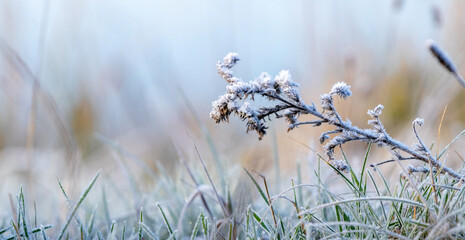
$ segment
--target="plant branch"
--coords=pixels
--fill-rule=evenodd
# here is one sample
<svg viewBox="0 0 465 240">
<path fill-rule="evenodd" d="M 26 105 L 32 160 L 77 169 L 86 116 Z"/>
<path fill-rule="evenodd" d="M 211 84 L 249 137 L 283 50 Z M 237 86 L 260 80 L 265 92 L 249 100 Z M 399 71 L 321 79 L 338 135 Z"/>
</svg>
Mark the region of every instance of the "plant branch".
<svg viewBox="0 0 465 240">
<path fill-rule="evenodd" d="M 308 106 L 302 101 L 298 88 L 298 84 L 293 81 L 288 71 L 282 71 L 273 79 L 266 73 L 262 73 L 257 80 L 246 83 L 235 77 L 231 69 L 239 59 L 235 53 L 230 53 L 225 57 L 224 61 L 217 64 L 219 74 L 228 82 L 227 92 L 212 104 L 213 108 L 209 116 L 217 122 L 226 121 L 233 112 L 243 120 L 247 120 L 247 131 L 254 130 L 259 134 L 259 139 L 263 138 L 267 128 L 264 123 L 264 119 L 272 114 L 277 114 L 281 111 L 289 124 L 289 131 L 300 125 L 310 124 L 316 126 L 326 123 L 337 129 L 323 133 L 320 142 L 322 143 L 329 138 L 329 134 L 334 135 L 324 147 L 330 162 L 340 170 L 348 169 L 341 161 L 335 160 L 333 155 L 336 147 L 352 141 L 361 141 L 375 143 L 390 150 L 397 160 L 409 159 L 422 161 L 430 166 L 432 171 L 444 172 L 455 178 L 464 181 L 464 176 L 440 163 L 431 153 L 418 135 L 415 126 L 423 123 L 422 119 L 414 119 L 414 132 L 419 142 L 414 149 L 389 136 L 379 117 L 384 107 L 379 105 L 367 113 L 373 118 L 367 122 L 373 127 L 369 129 L 361 129 L 353 125 L 349 120 L 343 121 L 334 104 L 333 98 L 337 96 L 344 99 L 352 95 L 350 87 L 343 82 L 335 83 L 330 92 L 320 96 L 322 111 L 317 110 L 314 104 Z M 260 95 L 277 104 L 271 107 L 263 107 L 255 111 L 248 101 L 248 95 L 254 101 L 254 95 Z M 313 115 L 317 120 L 299 123 L 298 118 L 302 115 Z M 406 153 L 408 157 L 401 157 L 399 152 Z"/>
</svg>

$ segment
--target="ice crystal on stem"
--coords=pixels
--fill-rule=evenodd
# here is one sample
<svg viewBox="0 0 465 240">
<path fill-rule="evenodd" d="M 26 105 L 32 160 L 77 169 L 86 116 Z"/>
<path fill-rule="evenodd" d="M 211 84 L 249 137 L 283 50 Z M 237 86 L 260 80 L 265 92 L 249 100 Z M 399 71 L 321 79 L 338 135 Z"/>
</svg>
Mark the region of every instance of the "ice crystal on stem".
<svg viewBox="0 0 465 240">
<path fill-rule="evenodd" d="M 416 118 L 412 123 L 413 125 L 417 125 L 421 127 L 421 125 L 422 127 L 424 123 L 424 119 L 418 118 Z"/>
<path fill-rule="evenodd" d="M 350 86 L 349 86 L 344 82 L 339 82 L 335 84 L 334 84 L 331 90 L 330 94 L 336 94 L 340 96 L 340 97 L 345 99 L 353 94 L 352 93 L 350 90 Z"/>
</svg>

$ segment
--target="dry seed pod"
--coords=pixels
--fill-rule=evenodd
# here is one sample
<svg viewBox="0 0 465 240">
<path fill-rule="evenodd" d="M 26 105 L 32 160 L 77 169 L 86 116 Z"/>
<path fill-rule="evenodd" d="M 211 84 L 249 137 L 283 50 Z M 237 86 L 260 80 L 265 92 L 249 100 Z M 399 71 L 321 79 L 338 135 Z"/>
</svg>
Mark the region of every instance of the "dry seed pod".
<svg viewBox="0 0 465 240">
<path fill-rule="evenodd" d="M 465 88 L 465 82 L 458 72 L 456 67 L 452 60 L 449 56 L 445 51 L 441 49 L 437 43 L 430 39 L 426 42 L 426 47 L 430 50 L 434 57 L 438 60 L 441 65 L 454 75 L 458 82 Z"/>
<path fill-rule="evenodd" d="M 431 40 L 427 40 L 427 46 L 431 52 L 433 54 L 443 67 L 444 67 L 450 72 L 455 74 L 457 71 L 455 66 L 451 59 L 447 53 L 441 49 L 437 43 L 430 39 Z"/>
</svg>

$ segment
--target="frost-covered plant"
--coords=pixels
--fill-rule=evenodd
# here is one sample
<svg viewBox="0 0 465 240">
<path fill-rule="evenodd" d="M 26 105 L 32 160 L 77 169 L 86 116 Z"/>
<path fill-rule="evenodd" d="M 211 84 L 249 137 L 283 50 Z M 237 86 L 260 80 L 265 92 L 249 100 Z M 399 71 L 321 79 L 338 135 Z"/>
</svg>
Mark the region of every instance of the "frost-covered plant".
<svg viewBox="0 0 465 240">
<path fill-rule="evenodd" d="M 317 109 L 314 103 L 306 104 L 300 96 L 297 83 L 293 81 L 289 71 L 283 70 L 274 79 L 267 73 L 263 73 L 253 81 L 246 82 L 234 76 L 231 69 L 240 60 L 237 53 L 229 53 L 222 62 L 217 62 L 218 74 L 227 82 L 226 93 L 213 102 L 210 116 L 218 123 L 228 121 L 231 114 L 235 114 L 247 123 L 247 132 L 256 131 L 261 140 L 266 133 L 266 119 L 271 120 L 272 114 L 278 118 L 284 117 L 289 124 L 288 131 L 302 125 L 308 125 L 319 126 L 323 124 L 332 125 L 334 129 L 321 134 L 320 143 L 328 142 L 323 147 L 331 165 L 341 171 L 346 171 L 350 168 L 344 161 L 334 159 L 335 148 L 351 141 L 359 141 L 376 144 L 389 150 L 404 171 L 408 172 L 400 163 L 401 160 L 418 160 L 428 164 L 433 172 L 440 172 L 448 174 L 457 179 L 464 180 L 464 176 L 440 163 L 431 153 L 418 135 L 416 127 L 423 125 L 423 119 L 414 119 L 413 124 L 413 130 L 418 140 L 414 147 L 410 147 L 403 143 L 391 137 L 387 132 L 380 119 L 383 108 L 381 104 L 367 112 L 371 119 L 367 121 L 371 128 L 363 129 L 352 125 L 349 119 L 343 120 L 334 105 L 334 97 L 345 99 L 352 95 L 349 85 L 343 82 L 334 83 L 330 92 L 320 96 L 321 104 L 321 110 Z M 251 103 L 258 94 L 274 104 L 270 106 L 255 108 Z M 302 122 L 298 120 L 301 115 L 312 115 L 316 120 Z M 415 171 L 411 166 L 408 171 Z M 424 168 L 417 172 L 425 172 Z"/>
</svg>

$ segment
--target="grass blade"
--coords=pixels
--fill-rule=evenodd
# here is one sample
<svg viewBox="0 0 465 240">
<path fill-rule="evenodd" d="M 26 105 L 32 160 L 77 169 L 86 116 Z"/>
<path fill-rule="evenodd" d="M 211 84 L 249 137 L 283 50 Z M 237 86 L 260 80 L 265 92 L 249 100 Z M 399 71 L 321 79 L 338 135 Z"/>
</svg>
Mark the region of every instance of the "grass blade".
<svg viewBox="0 0 465 240">
<path fill-rule="evenodd" d="M 170 234 L 170 235 L 174 235 L 173 231 L 165 214 L 159 203 L 156 203 L 156 204 L 160 211 L 163 217 L 163 219 L 168 230 Z M 174 236 L 173 239 L 176 239 Z"/>
<path fill-rule="evenodd" d="M 365 155 L 363 164 L 362 169 L 360 174 L 359 189 L 361 192 L 362 190 L 363 180 L 363 176 L 365 171 L 366 165 L 368 158 L 368 156 L 370 152 L 372 144 L 372 142 L 369 142 L 367 150 Z M 366 180 L 365 183 L 366 185 Z M 364 194 L 365 196 L 365 191 Z"/>
<path fill-rule="evenodd" d="M 143 230 L 147 233 L 149 237 L 155 240 L 158 240 L 158 238 L 154 232 L 152 232 L 146 224 L 142 222 L 139 223 L 139 224 Z"/>
<path fill-rule="evenodd" d="M 269 235 L 271 232 L 265 222 L 264 219 L 261 218 L 256 212 L 252 210 L 252 213 L 254 218 L 262 227 Z"/>
<path fill-rule="evenodd" d="M 220 184 L 222 188 L 221 191 L 224 195 L 226 188 L 226 181 L 224 177 L 225 176 L 223 166 L 221 163 L 220 156 L 218 151 L 214 140 L 205 124 L 202 122 L 200 117 L 196 110 L 196 109 L 185 93 L 181 87 L 178 87 L 179 92 L 185 103 L 189 111 L 190 111 L 196 122 L 202 131 L 206 139 L 213 156 L 219 177 L 220 177 Z"/>
<path fill-rule="evenodd" d="M 260 194 L 263 199 L 267 204 L 268 205 L 270 204 L 267 197 L 266 196 L 264 192 L 256 181 L 248 171 L 244 168 L 245 171 L 250 178 L 253 182 Z"/>
<path fill-rule="evenodd" d="M 61 240 L 63 237 L 68 227 L 77 211 L 88 194 L 92 188 L 100 174 L 101 171 L 99 170 L 95 176 L 88 185 L 83 193 L 74 207 L 65 224 L 62 228 L 58 237 L 57 240 Z"/>
<path fill-rule="evenodd" d="M 108 206 L 108 202 L 106 197 L 105 188 L 102 186 L 101 190 L 102 192 L 103 209 L 104 209 L 105 218 L 107 222 L 107 224 L 109 224 L 113 221 L 111 221 L 110 212 Z"/>
<path fill-rule="evenodd" d="M 126 226 L 126 221 L 124 221 L 123 226 L 122 235 L 121 239 L 124 240 L 125 240 Z"/>
<path fill-rule="evenodd" d="M 204 214 L 201 214 L 201 218 L 202 226 L 204 232 L 205 240 L 206 240 L 210 239 L 208 237 L 208 219 L 207 219 L 202 215 Z"/>
<path fill-rule="evenodd" d="M 19 208 L 19 213 L 21 214 L 22 220 L 22 224 L 25 238 L 29 240 L 30 239 L 29 234 L 27 223 L 25 206 L 25 202 L 22 185 L 20 188 L 20 193 L 18 198 Z"/>
<path fill-rule="evenodd" d="M 202 214 L 201 216 L 200 214 L 196 221 L 194 226 L 193 229 L 191 236 L 191 240 L 195 240 L 195 238 L 197 234 L 200 224 L 202 218 Z"/>
<path fill-rule="evenodd" d="M 139 227 L 138 235 L 138 239 L 141 240 L 143 239 L 143 233 L 142 229 L 143 219 L 143 209 L 141 206 L 140 211 Z"/>
<path fill-rule="evenodd" d="M 35 228 L 31 231 L 29 233 L 33 234 L 37 233 L 42 232 L 43 236 L 45 236 L 44 239 L 48 239 L 45 234 L 45 229 L 49 229 L 52 228 L 52 225 L 44 225 L 46 226 L 42 226 L 39 228 Z M 12 240 L 16 239 L 20 240 L 22 236 L 23 238 L 24 236 L 24 234 L 18 234 L 16 235 L 5 239 L 8 240 Z M 13 226 L 16 230 L 17 227 L 14 224 L 14 222 L 12 222 Z"/>
<path fill-rule="evenodd" d="M 464 130 L 456 136 L 449 144 L 447 144 L 438 156 L 437 159 L 440 159 L 443 155 L 453 144 L 454 143 L 461 137 L 465 134 L 465 130 Z"/>
</svg>

